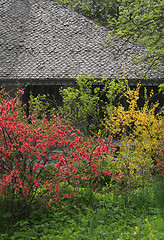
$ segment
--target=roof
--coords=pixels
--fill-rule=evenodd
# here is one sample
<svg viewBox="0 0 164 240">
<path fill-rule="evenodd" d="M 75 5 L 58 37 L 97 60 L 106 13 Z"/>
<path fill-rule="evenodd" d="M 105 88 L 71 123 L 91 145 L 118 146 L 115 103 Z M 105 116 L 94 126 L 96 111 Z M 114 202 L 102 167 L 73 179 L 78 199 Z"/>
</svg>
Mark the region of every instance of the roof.
<svg viewBox="0 0 164 240">
<path fill-rule="evenodd" d="M 1 81 L 9 81 L 18 77 L 21 79 L 34 79 L 46 81 L 46 79 L 69 79 L 71 76 L 76 77 L 82 74 L 87 75 L 96 74 L 97 78 L 101 78 L 104 76 L 108 78 L 113 78 L 117 73 L 121 78 L 122 74 L 122 64 L 124 56 L 126 76 L 129 79 L 142 79 L 146 70 L 141 70 L 140 65 L 132 67 L 130 62 L 132 55 L 142 56 L 145 52 L 145 48 L 132 42 L 122 44 L 123 42 L 115 39 L 111 39 L 111 44 L 105 47 L 106 38 L 109 30 L 102 26 L 97 26 L 94 22 L 64 6 L 54 0 L 0 0 L 0 7 L 0 77 Z M 163 79 L 163 67 L 156 73 L 149 72 L 146 76 L 150 79 Z"/>
</svg>

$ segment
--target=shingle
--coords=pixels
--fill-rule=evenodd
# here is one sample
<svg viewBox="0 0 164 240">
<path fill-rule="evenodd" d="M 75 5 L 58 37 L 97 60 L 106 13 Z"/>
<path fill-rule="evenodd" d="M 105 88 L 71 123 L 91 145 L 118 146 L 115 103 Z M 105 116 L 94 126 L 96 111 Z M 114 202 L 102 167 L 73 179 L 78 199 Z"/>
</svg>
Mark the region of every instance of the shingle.
<svg viewBox="0 0 164 240">
<path fill-rule="evenodd" d="M 117 72 L 122 76 L 122 70 L 121 68 L 123 56 L 124 56 L 126 74 L 127 78 L 143 78 L 137 73 L 143 72 L 139 66 L 132 67 L 130 60 L 133 54 L 140 56 L 146 53 L 143 47 L 133 43 L 126 43 L 122 49 L 123 41 L 111 39 L 112 45 L 104 46 L 108 32 L 107 29 L 101 26 L 96 27 L 96 24 L 92 21 L 79 14 L 74 12 L 70 9 L 63 6 L 54 0 L 1 0 L 0 7 L 1 18 L 0 27 L 0 78 L 13 79 L 17 76 L 21 78 L 36 78 L 40 79 L 51 78 L 66 78 L 72 76 L 76 76 L 83 74 L 87 75 L 96 73 L 98 77 L 104 77 L 113 78 Z M 163 78 L 163 66 L 157 73 L 148 72 L 148 78 Z"/>
</svg>

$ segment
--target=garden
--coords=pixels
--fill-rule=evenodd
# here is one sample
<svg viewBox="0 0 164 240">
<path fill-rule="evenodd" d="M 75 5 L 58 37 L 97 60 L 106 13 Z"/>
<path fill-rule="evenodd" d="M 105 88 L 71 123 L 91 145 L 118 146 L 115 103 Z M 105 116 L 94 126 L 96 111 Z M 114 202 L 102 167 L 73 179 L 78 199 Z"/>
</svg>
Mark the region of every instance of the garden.
<svg viewBox="0 0 164 240">
<path fill-rule="evenodd" d="M 153 91 L 148 93 L 145 89 L 143 106 L 138 106 L 141 85 L 131 89 L 125 79 L 114 79 L 109 81 L 105 78 L 100 81 L 95 80 L 94 76 L 80 76 L 76 81 L 78 88 L 62 88 L 60 92 L 63 98 L 63 105 L 57 108 L 49 108 L 48 96 L 44 95 L 35 97 L 31 95 L 28 105 L 22 103 L 21 98 L 25 91 L 18 89 L 14 98 L 2 88 L 0 94 L 0 221 L 0 240 L 9 240 L 38 239 L 42 240 L 61 239 L 90 239 L 94 240 L 111 239 L 123 240 L 128 239 L 164 239 L 164 125 L 163 108 L 157 103 L 151 102 Z M 126 105 L 122 104 L 121 99 L 125 99 Z"/>
</svg>

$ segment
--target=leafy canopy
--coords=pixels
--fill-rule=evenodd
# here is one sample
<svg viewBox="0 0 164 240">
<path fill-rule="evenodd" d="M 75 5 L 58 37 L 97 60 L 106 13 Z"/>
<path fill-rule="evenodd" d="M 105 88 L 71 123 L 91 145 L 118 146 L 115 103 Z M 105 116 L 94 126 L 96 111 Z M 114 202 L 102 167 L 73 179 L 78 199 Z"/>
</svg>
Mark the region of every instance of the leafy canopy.
<svg viewBox="0 0 164 240">
<path fill-rule="evenodd" d="M 164 47 L 163 49 L 164 41 L 164 17 L 163 13 L 164 7 L 164 2 L 161 0 L 120 0 L 118 2 L 119 6 L 120 4 L 119 10 L 119 14 L 118 18 L 113 19 L 109 23 L 113 33 L 118 37 L 120 37 L 127 41 L 131 40 L 145 46 L 149 54 L 143 58 L 148 61 L 148 68 L 151 69 L 155 66 L 156 67 L 159 63 L 163 61 L 164 53 Z"/>
<path fill-rule="evenodd" d="M 73 9 L 73 10 L 78 12 L 100 24 L 105 25 L 107 24 L 107 21 L 109 18 L 110 15 L 110 18 L 116 17 L 117 19 L 118 11 L 118 5 L 116 0 L 58 0 L 58 2 L 59 2 Z"/>
</svg>

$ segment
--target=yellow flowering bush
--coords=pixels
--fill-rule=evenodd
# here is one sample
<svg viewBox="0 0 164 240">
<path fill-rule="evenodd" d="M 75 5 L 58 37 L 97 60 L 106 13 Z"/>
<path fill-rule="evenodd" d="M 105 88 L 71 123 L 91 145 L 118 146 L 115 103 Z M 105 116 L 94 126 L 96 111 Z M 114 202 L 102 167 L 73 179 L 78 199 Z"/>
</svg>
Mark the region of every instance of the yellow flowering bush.
<svg viewBox="0 0 164 240">
<path fill-rule="evenodd" d="M 131 90 L 129 86 L 127 86 L 127 90 L 124 95 L 126 98 L 126 107 L 122 106 L 116 107 L 115 106 L 114 111 L 108 111 L 108 115 L 105 120 L 105 125 L 108 130 L 111 133 L 120 140 L 120 148 L 118 156 L 112 161 L 109 160 L 112 168 L 114 168 L 117 173 L 122 171 L 124 182 L 129 186 L 136 186 L 144 184 L 144 182 L 154 171 L 154 167 L 160 158 L 160 145 L 164 130 L 164 119 L 162 115 L 164 108 L 157 112 L 158 102 L 151 104 L 149 100 L 152 96 L 154 92 L 151 92 L 149 98 L 147 97 L 145 101 L 143 108 L 138 108 L 139 92 L 141 85 L 139 84 L 135 90 Z"/>
</svg>

